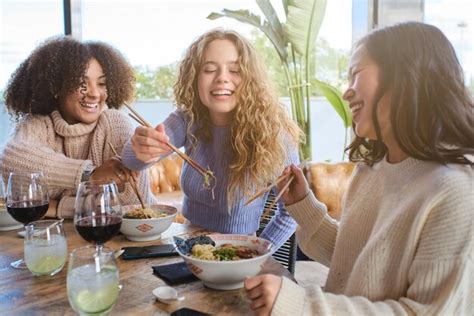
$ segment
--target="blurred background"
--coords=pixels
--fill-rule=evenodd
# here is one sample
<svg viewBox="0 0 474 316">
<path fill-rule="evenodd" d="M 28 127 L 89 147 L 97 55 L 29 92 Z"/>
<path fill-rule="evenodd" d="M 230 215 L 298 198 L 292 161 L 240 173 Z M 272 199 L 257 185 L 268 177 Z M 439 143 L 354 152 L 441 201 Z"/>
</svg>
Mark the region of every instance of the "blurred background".
<svg viewBox="0 0 474 316">
<path fill-rule="evenodd" d="M 236 30 L 250 39 L 263 57 L 283 103 L 290 104 L 284 77 L 278 58 L 267 38 L 258 30 L 248 25 L 226 18 L 208 21 L 207 16 L 212 12 L 219 12 L 223 9 L 246 9 L 263 16 L 255 0 L 83 0 L 0 0 L 0 150 L 8 139 L 14 125 L 5 109 L 3 93 L 11 74 L 36 46 L 46 38 L 60 34 L 70 34 L 78 39 L 106 41 L 120 50 L 132 64 L 136 72 L 137 88 L 135 106 L 153 125 L 161 122 L 173 109 L 172 86 L 176 77 L 177 65 L 185 50 L 195 38 L 211 28 L 222 27 Z M 326 12 L 316 45 L 314 73 L 317 78 L 329 83 L 342 91 L 345 87 L 347 74 L 347 63 L 353 43 L 373 28 L 409 20 L 423 21 L 437 26 L 444 32 L 454 46 L 465 73 L 466 86 L 474 93 L 473 70 L 473 41 L 474 6 L 472 0 L 327 0 Z M 312 100 L 311 118 L 312 122 L 312 156 L 315 161 L 341 161 L 346 130 L 337 114 L 325 99 L 315 94 Z M 282 22 L 285 18 L 281 1 L 271 1 Z"/>
</svg>

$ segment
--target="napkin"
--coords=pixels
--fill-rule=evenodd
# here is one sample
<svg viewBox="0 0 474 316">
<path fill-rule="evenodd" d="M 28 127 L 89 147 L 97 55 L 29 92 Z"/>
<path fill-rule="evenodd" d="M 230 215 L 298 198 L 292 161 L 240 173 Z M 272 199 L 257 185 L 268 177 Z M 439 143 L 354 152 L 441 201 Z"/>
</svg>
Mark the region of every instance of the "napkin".
<svg viewBox="0 0 474 316">
<path fill-rule="evenodd" d="M 198 280 L 198 279 L 187 267 L 185 262 L 181 262 L 177 263 L 157 266 L 152 267 L 154 273 L 161 278 L 166 282 L 171 285 L 190 282 Z"/>
</svg>

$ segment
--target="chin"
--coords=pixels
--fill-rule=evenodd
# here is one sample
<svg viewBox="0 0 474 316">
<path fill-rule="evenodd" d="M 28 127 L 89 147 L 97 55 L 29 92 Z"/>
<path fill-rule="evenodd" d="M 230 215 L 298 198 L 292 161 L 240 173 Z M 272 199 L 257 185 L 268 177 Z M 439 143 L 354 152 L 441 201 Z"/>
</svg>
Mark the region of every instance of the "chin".
<svg viewBox="0 0 474 316">
<path fill-rule="evenodd" d="M 95 122 L 99 119 L 99 116 L 95 116 L 97 117 L 84 117 L 80 119 L 80 123 L 81 122 L 85 124 L 91 124 Z"/>
</svg>

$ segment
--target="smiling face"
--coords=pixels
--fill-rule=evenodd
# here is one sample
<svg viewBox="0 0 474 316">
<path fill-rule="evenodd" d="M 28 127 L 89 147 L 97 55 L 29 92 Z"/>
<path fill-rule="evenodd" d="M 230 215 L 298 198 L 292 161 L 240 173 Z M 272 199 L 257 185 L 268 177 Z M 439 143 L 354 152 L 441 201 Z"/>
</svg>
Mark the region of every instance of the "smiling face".
<svg viewBox="0 0 474 316">
<path fill-rule="evenodd" d="M 377 92 L 379 85 L 380 71 L 378 66 L 370 57 L 365 47 L 361 44 L 352 55 L 349 64 L 349 86 L 342 96 L 347 101 L 348 101 L 352 112 L 353 122 L 355 126 L 355 132 L 357 136 L 374 140 L 377 139 L 375 128 L 372 118 L 373 109 L 375 105 Z M 377 117 L 381 130 L 382 138 L 384 142 L 393 138 L 390 125 L 390 102 L 389 98 L 386 94 L 381 98 L 377 111 Z"/>
<path fill-rule="evenodd" d="M 232 41 L 225 39 L 218 39 L 209 43 L 204 51 L 201 65 L 198 76 L 198 90 L 200 99 L 203 105 L 208 108 L 212 122 L 216 125 L 225 125 L 229 124 L 232 118 L 232 113 L 236 106 L 237 102 L 235 92 L 241 81 L 240 71 L 238 61 L 239 57 L 237 49 Z"/>
<path fill-rule="evenodd" d="M 69 94 L 64 98 L 60 98 L 60 103 L 59 110 L 64 119 L 70 124 L 83 123 L 90 124 L 98 120 L 99 116 L 106 107 L 107 92 L 105 75 L 101 66 L 97 60 L 93 58 L 89 61 L 84 78 L 84 84 L 79 87 L 73 92 Z"/>
</svg>

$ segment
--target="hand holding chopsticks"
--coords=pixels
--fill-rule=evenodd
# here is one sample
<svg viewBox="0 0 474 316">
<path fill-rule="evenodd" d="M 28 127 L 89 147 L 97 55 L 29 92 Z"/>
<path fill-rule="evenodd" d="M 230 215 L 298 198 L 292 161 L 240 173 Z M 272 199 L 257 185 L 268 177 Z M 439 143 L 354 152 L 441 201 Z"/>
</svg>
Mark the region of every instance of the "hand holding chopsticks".
<svg viewBox="0 0 474 316">
<path fill-rule="evenodd" d="M 213 178 L 215 183 L 215 177 L 212 171 L 201 166 L 189 156 L 182 152 L 176 147 L 172 144 L 166 141 L 166 145 L 180 157 L 184 160 L 193 168 L 201 174 L 204 178 L 204 187 L 210 187 L 211 183 L 211 178 Z M 140 125 L 148 127 L 152 127 L 150 123 L 149 123 L 134 109 L 129 105 L 125 104 L 132 113 L 129 113 L 129 116 L 139 123 Z"/>
<path fill-rule="evenodd" d="M 132 187 L 132 188 L 137 196 L 142 207 L 142 209 L 145 209 L 145 204 L 138 188 L 137 180 L 134 174 L 133 173 L 131 174 L 130 183 Z M 108 144 L 117 159 L 121 160 L 121 157 L 117 152 L 111 143 L 109 142 Z"/>
<path fill-rule="evenodd" d="M 272 203 L 267 207 L 265 213 L 264 211 L 263 217 L 267 216 L 270 211 L 279 200 L 287 191 L 291 184 L 296 180 L 297 191 L 303 191 L 304 191 L 303 197 L 307 194 L 308 186 L 303 174 L 302 170 L 299 168 L 303 168 L 306 162 L 307 161 L 303 161 L 298 168 L 292 164 L 291 169 L 291 173 L 286 172 L 279 177 L 272 183 L 266 187 L 260 190 L 247 201 L 244 205 L 247 205 L 256 199 L 263 194 L 269 191 L 274 187 L 278 186 L 286 179 L 286 183 L 279 189 L 279 192 Z M 291 193 L 291 200 L 294 200 Z M 300 192 L 295 195 L 300 195 Z M 298 196 L 298 200 L 300 199 Z"/>
</svg>

